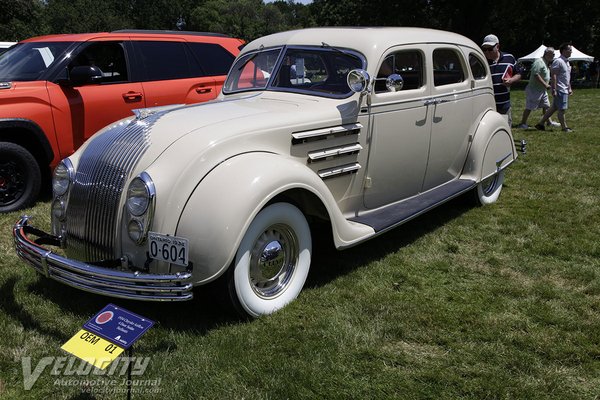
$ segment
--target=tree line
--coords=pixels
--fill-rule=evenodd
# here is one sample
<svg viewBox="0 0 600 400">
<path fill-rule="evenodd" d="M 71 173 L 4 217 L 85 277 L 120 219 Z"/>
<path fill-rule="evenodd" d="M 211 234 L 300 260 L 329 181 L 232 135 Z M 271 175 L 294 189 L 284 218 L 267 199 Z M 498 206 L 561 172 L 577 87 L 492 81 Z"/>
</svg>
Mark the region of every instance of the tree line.
<svg viewBox="0 0 600 400">
<path fill-rule="evenodd" d="M 109 31 L 121 29 L 145 29 L 201 31 L 222 33 L 248 40 L 279 31 L 317 26 L 415 26 L 447 30 L 463 34 L 479 44 L 486 34 L 493 33 L 500 37 L 502 49 L 519 57 L 527 54 L 542 44 L 557 47 L 564 42 L 569 42 L 586 53 L 600 57 L 600 2 L 593 0 L 530 0 L 526 1 L 504 0 L 343 0 L 315 0 L 307 5 L 290 0 L 278 0 L 268 3 L 257 0 L 0 0 L 0 41 L 18 41 L 29 37 L 48 34 Z"/>
</svg>

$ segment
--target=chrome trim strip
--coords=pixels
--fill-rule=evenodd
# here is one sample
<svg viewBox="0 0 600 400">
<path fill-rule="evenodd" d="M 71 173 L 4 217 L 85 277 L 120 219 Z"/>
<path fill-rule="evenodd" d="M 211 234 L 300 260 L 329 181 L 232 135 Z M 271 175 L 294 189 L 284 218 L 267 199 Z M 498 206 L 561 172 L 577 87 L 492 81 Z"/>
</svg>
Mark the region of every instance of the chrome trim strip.
<svg viewBox="0 0 600 400">
<path fill-rule="evenodd" d="M 136 272 L 130 272 L 115 270 L 99 267 L 58 255 L 40 246 L 29 238 L 29 234 L 35 235 L 36 229 L 29 225 L 29 217 L 23 215 L 13 228 L 13 236 L 17 255 L 39 272 L 54 280 L 88 292 L 121 298 L 154 301 L 181 301 L 193 299 L 193 288 L 191 272 L 160 275 Z"/>
<path fill-rule="evenodd" d="M 500 171 L 502 163 L 511 156 L 512 156 L 512 151 L 511 151 L 503 157 L 497 160 L 496 161 L 496 167 L 497 171 Z"/>
<path fill-rule="evenodd" d="M 313 161 L 323 159 L 328 157 L 332 157 L 346 154 L 351 153 L 358 152 L 364 148 L 358 143 L 356 143 L 351 145 L 325 149 L 309 152 L 308 155 L 309 159 Z"/>
<path fill-rule="evenodd" d="M 321 170 L 318 171 L 318 175 L 322 178 L 327 178 L 346 173 L 352 172 L 360 169 L 361 168 L 360 164 L 358 162 L 335 167 Z"/>
<path fill-rule="evenodd" d="M 352 124 L 348 124 L 335 127 L 299 132 L 292 133 L 293 139 L 302 139 L 315 137 L 320 136 L 328 135 L 362 129 L 363 125 L 359 123 L 354 123 Z"/>
</svg>

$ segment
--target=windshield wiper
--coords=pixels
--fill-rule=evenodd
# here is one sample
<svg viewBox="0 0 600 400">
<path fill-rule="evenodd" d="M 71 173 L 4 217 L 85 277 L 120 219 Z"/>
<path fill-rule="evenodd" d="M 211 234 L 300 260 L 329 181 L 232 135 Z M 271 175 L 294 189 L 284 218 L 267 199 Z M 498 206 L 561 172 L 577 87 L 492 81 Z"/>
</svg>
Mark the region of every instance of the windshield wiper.
<svg viewBox="0 0 600 400">
<path fill-rule="evenodd" d="M 327 48 L 328 48 L 335 51 L 345 55 L 352 55 L 353 57 L 353 54 L 347 52 L 340 49 L 336 47 L 334 47 L 324 42 L 322 42 L 322 47 Z"/>
</svg>

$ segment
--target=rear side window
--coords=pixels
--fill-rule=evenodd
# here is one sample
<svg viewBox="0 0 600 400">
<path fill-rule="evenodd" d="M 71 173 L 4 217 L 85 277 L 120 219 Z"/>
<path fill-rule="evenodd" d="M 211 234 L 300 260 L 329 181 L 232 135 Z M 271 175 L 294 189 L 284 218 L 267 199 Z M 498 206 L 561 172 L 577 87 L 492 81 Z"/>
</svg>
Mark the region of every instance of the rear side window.
<svg viewBox="0 0 600 400">
<path fill-rule="evenodd" d="M 474 79 L 478 80 L 483 79 L 485 79 L 487 75 L 485 66 L 481 58 L 472 53 L 469 56 L 469 62 L 471 70 L 473 74 Z"/>
<path fill-rule="evenodd" d="M 189 46 L 196 60 L 200 65 L 205 74 L 213 76 L 220 75 L 227 75 L 232 64 L 235 58 L 231 53 L 221 46 L 217 44 L 207 43 L 188 43 Z"/>
<path fill-rule="evenodd" d="M 181 42 L 163 42 L 141 41 L 136 43 L 141 59 L 141 63 L 144 73 L 144 80 L 149 81 L 153 81 L 188 78 L 202 75 L 197 64 L 189 52 L 185 43 Z"/>
<path fill-rule="evenodd" d="M 434 86 L 440 86 L 458 83 L 464 81 L 466 75 L 458 52 L 452 49 L 436 49 L 433 53 L 434 75 Z"/>
</svg>

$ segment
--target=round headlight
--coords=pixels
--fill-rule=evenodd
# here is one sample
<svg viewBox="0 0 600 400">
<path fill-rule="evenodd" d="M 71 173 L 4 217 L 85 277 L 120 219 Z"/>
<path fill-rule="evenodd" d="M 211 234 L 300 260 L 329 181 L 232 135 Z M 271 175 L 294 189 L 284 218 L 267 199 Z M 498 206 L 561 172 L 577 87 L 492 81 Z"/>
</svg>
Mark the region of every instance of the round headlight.
<svg viewBox="0 0 600 400">
<path fill-rule="evenodd" d="M 131 220 L 128 225 L 127 230 L 128 230 L 128 234 L 132 241 L 138 243 L 142 240 L 144 233 L 144 229 L 142 223 L 136 220 Z"/>
<path fill-rule="evenodd" d="M 145 213 L 150 203 L 150 190 L 147 184 L 141 178 L 137 177 L 130 184 L 127 193 L 127 198 L 126 202 L 128 211 L 135 216 L 139 216 Z"/>
<path fill-rule="evenodd" d="M 55 199 L 52 204 L 52 216 L 56 219 L 60 221 L 64 221 L 66 215 L 65 210 L 65 203 L 64 199 Z"/>
<path fill-rule="evenodd" d="M 64 195 L 67 191 L 71 182 L 72 174 L 72 166 L 69 160 L 65 159 L 55 168 L 53 178 L 53 192 L 55 197 Z"/>
</svg>

